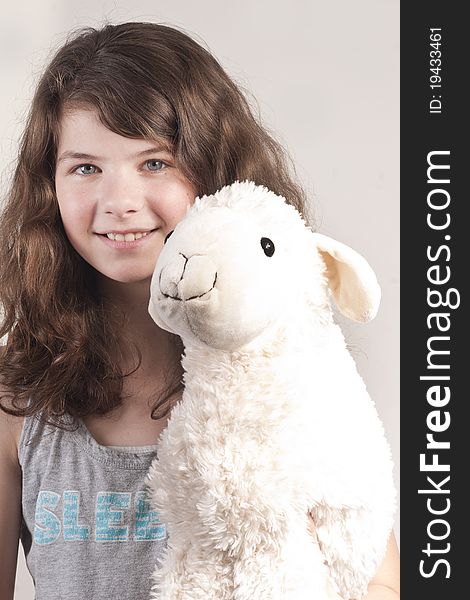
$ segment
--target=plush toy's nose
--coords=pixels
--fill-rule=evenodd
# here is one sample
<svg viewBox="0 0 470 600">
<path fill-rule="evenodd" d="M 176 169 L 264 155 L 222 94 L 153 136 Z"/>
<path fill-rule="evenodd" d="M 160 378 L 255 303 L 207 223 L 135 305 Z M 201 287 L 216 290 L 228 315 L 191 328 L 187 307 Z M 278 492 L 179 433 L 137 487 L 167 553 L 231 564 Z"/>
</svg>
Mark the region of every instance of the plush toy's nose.
<svg viewBox="0 0 470 600">
<path fill-rule="evenodd" d="M 208 292 L 214 287 L 217 276 L 216 266 L 209 257 L 202 255 L 195 255 L 188 257 L 181 253 L 179 253 L 177 258 L 163 268 L 160 277 L 160 289 L 163 294 L 183 301 L 197 298 L 202 296 Z"/>
</svg>

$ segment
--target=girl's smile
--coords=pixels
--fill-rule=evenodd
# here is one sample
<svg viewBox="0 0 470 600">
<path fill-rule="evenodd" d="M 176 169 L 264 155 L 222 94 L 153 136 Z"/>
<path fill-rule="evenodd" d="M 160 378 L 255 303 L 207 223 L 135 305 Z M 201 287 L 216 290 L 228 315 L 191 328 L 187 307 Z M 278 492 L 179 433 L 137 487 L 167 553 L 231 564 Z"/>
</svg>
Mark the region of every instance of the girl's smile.
<svg viewBox="0 0 470 600">
<path fill-rule="evenodd" d="M 142 231 L 118 231 L 101 234 L 97 234 L 104 243 L 113 248 L 125 250 L 129 250 L 138 247 L 152 239 L 153 234 L 158 231 L 158 227 L 157 229 Z"/>
<path fill-rule="evenodd" d="M 60 213 L 67 236 L 74 249 L 99 273 L 109 279 L 125 283 L 142 281 L 150 278 L 166 236 L 183 217 L 196 195 L 195 188 L 181 172 L 167 146 L 143 139 L 128 138 L 112 132 L 102 124 L 94 110 L 77 109 L 64 112 L 61 124 L 55 182 Z"/>
</svg>

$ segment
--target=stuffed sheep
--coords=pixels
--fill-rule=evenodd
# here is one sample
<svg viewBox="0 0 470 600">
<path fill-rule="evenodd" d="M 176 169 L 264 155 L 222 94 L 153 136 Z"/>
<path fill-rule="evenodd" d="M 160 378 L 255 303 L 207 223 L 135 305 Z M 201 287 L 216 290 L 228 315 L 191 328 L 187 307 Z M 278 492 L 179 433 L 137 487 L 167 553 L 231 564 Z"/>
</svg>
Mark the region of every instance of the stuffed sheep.
<svg viewBox="0 0 470 600">
<path fill-rule="evenodd" d="M 162 600 L 322 600 L 333 597 L 361 599 L 383 556 L 393 522 L 395 498 L 390 450 L 380 420 L 332 314 L 330 293 L 342 313 L 359 322 L 375 317 L 381 292 L 369 263 L 349 247 L 313 231 L 305 224 L 297 210 L 266 188 L 250 182 L 236 182 L 209 196 L 198 198 L 163 246 L 151 283 L 150 315 L 160 327 L 181 336 L 185 348 L 182 360 L 185 389 L 181 400 L 173 409 L 148 477 L 152 501 L 168 531 L 168 546 L 154 573 L 153 597 Z M 308 511 L 314 519 L 317 543 L 308 530 Z"/>
</svg>

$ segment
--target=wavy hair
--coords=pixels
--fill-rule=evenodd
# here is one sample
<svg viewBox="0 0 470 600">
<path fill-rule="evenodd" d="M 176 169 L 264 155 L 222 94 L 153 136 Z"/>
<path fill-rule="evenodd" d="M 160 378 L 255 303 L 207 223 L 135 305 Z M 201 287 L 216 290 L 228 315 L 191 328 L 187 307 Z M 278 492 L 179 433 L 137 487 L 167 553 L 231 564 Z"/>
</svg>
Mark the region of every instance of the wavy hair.
<svg viewBox="0 0 470 600">
<path fill-rule="evenodd" d="M 69 108 L 93 108 L 105 126 L 115 133 L 131 138 L 157 139 L 168 144 L 179 167 L 200 195 L 209 194 L 234 181 L 249 179 L 283 196 L 307 218 L 304 192 L 294 179 L 291 161 L 283 148 L 258 122 L 242 92 L 210 53 L 182 31 L 160 24 L 134 22 L 80 30 L 73 33 L 55 55 L 39 81 L 20 145 L 16 168 L 0 221 L 0 304 L 3 311 L 0 336 L 7 339 L 0 360 L 0 380 L 5 391 L 0 399 L 0 408 L 12 415 L 27 416 L 38 414 L 49 423 L 62 427 L 66 415 L 76 419 L 91 414 L 105 414 L 121 404 L 124 373 L 116 360 L 115 349 L 121 346 L 120 322 L 123 317 L 103 302 L 96 292 L 94 271 L 71 246 L 64 231 L 55 194 L 54 175 L 61 115 Z M 182 388 L 181 368 L 179 364 L 153 400 L 152 418 L 161 418 L 171 410 L 171 398 Z M 182 349 L 181 340 L 174 335 L 174 345 Z M 137 369 L 141 358 L 135 347 Z"/>
</svg>

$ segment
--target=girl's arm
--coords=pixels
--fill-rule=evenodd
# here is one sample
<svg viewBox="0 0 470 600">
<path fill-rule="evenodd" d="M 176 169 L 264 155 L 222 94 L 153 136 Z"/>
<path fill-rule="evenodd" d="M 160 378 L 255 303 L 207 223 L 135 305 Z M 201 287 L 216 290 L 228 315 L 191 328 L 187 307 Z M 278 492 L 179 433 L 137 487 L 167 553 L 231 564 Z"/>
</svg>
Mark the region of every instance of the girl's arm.
<svg viewBox="0 0 470 600">
<path fill-rule="evenodd" d="M 383 560 L 368 587 L 368 591 L 362 600 L 399 600 L 400 596 L 400 582 L 399 553 L 395 538 L 393 531 L 388 542 L 386 552 Z M 309 514 L 308 528 L 313 537 L 317 540 L 314 524 L 312 517 Z M 341 600 L 338 595 L 336 600 Z"/>
<path fill-rule="evenodd" d="M 368 587 L 368 592 L 363 600 L 398 600 L 400 597 L 400 581 L 399 554 L 397 544 L 393 532 L 389 539 L 385 556 L 374 577 Z"/>
<path fill-rule="evenodd" d="M 0 600 L 13 600 L 17 559 L 21 520 L 21 471 L 17 455 L 17 436 L 19 419 L 9 416 L 0 409 Z"/>
</svg>

